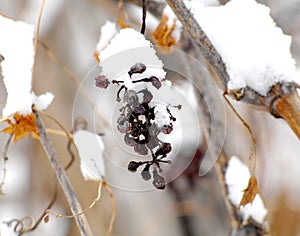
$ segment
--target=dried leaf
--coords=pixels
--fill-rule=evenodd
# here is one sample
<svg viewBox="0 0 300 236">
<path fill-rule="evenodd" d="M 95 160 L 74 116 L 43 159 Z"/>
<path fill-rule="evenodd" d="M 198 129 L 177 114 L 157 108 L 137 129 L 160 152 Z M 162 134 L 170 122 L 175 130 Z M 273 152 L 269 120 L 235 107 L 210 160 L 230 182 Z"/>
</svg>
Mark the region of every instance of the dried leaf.
<svg viewBox="0 0 300 236">
<path fill-rule="evenodd" d="M 176 42 L 174 38 L 172 37 L 172 33 L 176 26 L 175 22 L 175 20 L 173 24 L 169 29 L 167 22 L 168 24 L 168 17 L 165 15 L 163 15 L 161 20 L 159 24 L 153 33 L 152 32 L 152 37 L 157 41 L 157 45 L 160 46 L 166 47 L 170 47 L 176 44 Z M 170 50 L 162 50 L 166 53 L 170 53 Z"/>
<path fill-rule="evenodd" d="M 99 52 L 95 51 L 97 52 L 94 52 L 93 56 L 97 63 L 99 64 L 100 63 L 99 54 L 100 56 Z"/>
<path fill-rule="evenodd" d="M 43 220 L 45 222 L 43 223 L 48 223 L 50 219 L 49 215 L 46 215 Z"/>
<path fill-rule="evenodd" d="M 1 132 L 14 135 L 14 142 L 16 142 L 21 139 L 25 137 L 31 136 L 36 139 L 39 139 L 39 134 L 36 125 L 35 119 L 35 115 L 32 113 L 28 115 L 25 116 L 18 113 L 15 113 L 13 119 L 14 117 L 14 122 L 10 119 L 3 120 L 5 121 L 3 122 L 7 122 L 9 126 L 1 131 Z"/>
<path fill-rule="evenodd" d="M 248 184 L 247 188 L 243 191 L 244 193 L 239 205 L 238 209 L 242 206 L 244 206 L 249 203 L 252 203 L 255 197 L 258 192 L 257 180 L 255 176 L 251 176 L 248 182 Z"/>
<path fill-rule="evenodd" d="M 131 26 L 127 24 L 126 23 L 123 17 L 119 17 L 117 22 L 119 27 L 122 29 L 127 28 L 131 28 Z"/>
</svg>

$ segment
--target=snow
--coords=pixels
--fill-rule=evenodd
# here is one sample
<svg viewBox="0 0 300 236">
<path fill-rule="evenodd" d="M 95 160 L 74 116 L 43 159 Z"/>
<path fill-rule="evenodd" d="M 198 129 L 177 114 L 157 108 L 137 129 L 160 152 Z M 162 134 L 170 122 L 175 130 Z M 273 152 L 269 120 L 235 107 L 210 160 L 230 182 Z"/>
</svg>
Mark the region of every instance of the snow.
<svg viewBox="0 0 300 236">
<path fill-rule="evenodd" d="M 7 99 L 6 104 L 2 112 L 2 117 L 8 117 L 17 112 L 23 115 L 28 115 L 32 110 L 31 108 L 35 100 L 40 108 L 47 108 L 54 96 L 49 93 L 47 95 L 37 98 L 35 94 L 31 90 L 32 71 L 34 60 L 34 55 L 35 55 L 33 43 L 34 33 L 34 26 L 26 23 L 9 19 L 0 15 L 0 54 L 5 58 L 1 63 L 4 84 L 7 90 Z"/>
<path fill-rule="evenodd" d="M 159 127 L 157 128 L 162 128 L 167 125 L 170 125 L 171 121 L 170 120 L 170 115 L 167 110 L 167 108 L 166 106 L 161 104 L 157 104 L 154 109 L 154 113 L 155 115 L 154 123 Z"/>
<path fill-rule="evenodd" d="M 38 110 L 43 110 L 47 108 L 52 102 L 54 98 L 54 95 L 51 93 L 48 92 L 39 96 L 37 96 L 33 94 L 34 100 L 33 102 L 35 106 Z"/>
<path fill-rule="evenodd" d="M 79 130 L 74 133 L 74 141 L 78 150 L 80 158 L 80 166 L 81 172 L 85 180 L 92 180 L 97 181 L 102 180 L 105 175 L 104 152 L 104 144 L 101 136 L 86 130 Z"/>
<path fill-rule="evenodd" d="M 112 80 L 112 79 L 125 81 L 126 87 L 130 89 L 137 85 L 130 81 L 145 78 L 147 78 L 151 76 L 155 76 L 162 81 L 165 77 L 166 73 L 163 68 L 163 64 L 161 60 L 157 57 L 156 52 L 152 45 L 149 41 L 145 39 L 144 35 L 131 28 L 124 28 L 126 29 L 121 29 L 119 33 L 112 39 L 107 47 L 99 53 L 99 58 L 101 58 L 100 64 L 99 64 L 102 69 L 101 74 Z M 137 63 L 141 63 L 145 64 L 147 68 L 146 71 L 141 74 L 133 74 L 131 79 L 129 76 L 128 72 L 132 66 L 133 66 Z"/>
<path fill-rule="evenodd" d="M 231 0 L 226 5 L 217 7 L 206 7 L 198 1 L 186 1 L 185 2 L 192 12 L 200 25 L 220 54 L 226 66 L 230 79 L 228 86 L 228 90 L 236 90 L 248 86 L 264 96 L 265 96 L 271 87 L 278 82 L 291 81 L 295 78 L 295 61 L 290 53 L 291 37 L 284 34 L 282 30 L 277 26 L 271 17 L 269 8 L 252 0 Z"/>
<path fill-rule="evenodd" d="M 106 21 L 106 23 L 101 27 L 100 31 L 100 35 L 96 48 L 99 53 L 107 46 L 112 38 L 118 33 L 116 23 L 110 21 Z M 100 62 L 100 58 L 99 56 L 99 60 Z"/>
<path fill-rule="evenodd" d="M 248 182 L 251 176 L 250 173 L 249 168 L 240 161 L 237 157 L 233 156 L 228 163 L 225 175 L 225 181 L 227 186 L 228 192 L 228 196 L 231 202 L 234 206 L 238 207 L 243 196 L 243 190 L 247 189 Z M 243 221 L 246 222 L 250 217 L 258 223 L 263 224 L 265 218 L 267 214 L 267 211 L 259 194 L 257 194 L 253 202 L 248 204 L 244 206 L 241 206 L 240 211 L 243 217 Z"/>
</svg>

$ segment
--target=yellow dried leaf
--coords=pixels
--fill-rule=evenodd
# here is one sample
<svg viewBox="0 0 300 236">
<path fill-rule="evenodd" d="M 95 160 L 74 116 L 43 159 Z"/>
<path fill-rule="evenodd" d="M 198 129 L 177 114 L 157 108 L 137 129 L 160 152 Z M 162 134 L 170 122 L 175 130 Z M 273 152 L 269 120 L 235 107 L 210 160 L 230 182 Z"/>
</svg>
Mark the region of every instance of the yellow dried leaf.
<svg viewBox="0 0 300 236">
<path fill-rule="evenodd" d="M 258 189 L 257 180 L 255 176 L 251 176 L 248 182 L 248 186 L 247 187 L 243 192 L 244 192 L 243 196 L 241 200 L 238 208 L 241 208 L 239 207 L 244 206 L 249 203 L 252 203 L 255 197 L 258 192 Z"/>
<path fill-rule="evenodd" d="M 161 20 L 159 24 L 156 28 L 152 34 L 152 36 L 156 41 L 158 46 L 168 47 L 168 48 L 176 44 L 176 42 L 172 35 L 172 33 L 176 25 L 174 20 L 173 26 L 169 27 L 168 26 L 168 17 L 165 15 L 163 15 Z M 166 51 L 164 52 L 168 53 L 171 51 Z"/>
<path fill-rule="evenodd" d="M 96 51 L 93 55 L 94 58 L 99 65 L 100 63 L 99 54 L 100 56 L 99 52 Z"/>
<path fill-rule="evenodd" d="M 126 23 L 123 17 L 119 17 L 117 22 L 119 27 L 122 29 L 127 28 L 131 28 L 131 26 L 127 24 Z"/>
<path fill-rule="evenodd" d="M 4 120 L 9 126 L 2 130 L 1 132 L 9 134 L 14 135 L 14 142 L 16 142 L 24 137 L 28 137 L 30 134 L 34 139 L 39 139 L 39 134 L 36 125 L 35 119 L 35 115 L 32 113 L 30 114 L 25 116 L 18 113 L 15 113 L 13 117 L 15 121 L 13 121 L 9 119 Z"/>
</svg>

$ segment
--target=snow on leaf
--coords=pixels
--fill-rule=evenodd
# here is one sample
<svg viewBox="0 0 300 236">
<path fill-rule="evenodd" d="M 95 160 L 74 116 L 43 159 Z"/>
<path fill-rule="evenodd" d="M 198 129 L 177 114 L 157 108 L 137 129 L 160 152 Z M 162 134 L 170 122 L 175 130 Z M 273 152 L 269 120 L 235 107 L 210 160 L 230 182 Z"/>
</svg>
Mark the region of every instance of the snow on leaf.
<svg viewBox="0 0 300 236">
<path fill-rule="evenodd" d="M 39 139 L 39 134 L 36 125 L 35 118 L 35 114 L 31 113 L 27 115 L 23 115 L 18 113 L 14 113 L 13 120 L 9 119 L 2 120 L 8 123 L 9 126 L 1 131 L 1 132 L 13 135 L 14 137 L 14 142 L 16 142 L 24 137 L 27 137 L 31 135 L 34 139 Z"/>
<path fill-rule="evenodd" d="M 85 180 L 99 181 L 102 180 L 105 175 L 104 152 L 104 144 L 101 136 L 86 130 L 79 130 L 74 133 L 74 141 L 78 150 L 80 159 L 80 166 L 81 172 Z"/>
<path fill-rule="evenodd" d="M 2 69 L 3 79 L 7 92 L 7 99 L 6 104 L 2 112 L 2 117 L 8 117 L 19 112 L 18 118 L 25 117 L 32 112 L 32 107 L 37 101 L 39 108 L 47 108 L 54 96 L 49 94 L 39 99 L 37 97 L 32 91 L 31 81 L 32 79 L 32 71 L 34 60 L 34 55 L 35 55 L 33 42 L 34 34 L 34 26 L 20 21 L 15 21 L 0 15 L 0 54 L 3 56 L 4 60 L 0 61 Z M 27 120 L 24 121 L 26 124 Z"/>
<path fill-rule="evenodd" d="M 217 7 L 206 7 L 198 1 L 189 1 L 185 0 L 185 2 L 204 31 L 221 56 L 226 66 L 230 79 L 227 85 L 229 90 L 236 90 L 248 86 L 264 96 L 275 83 L 286 81 L 292 81 L 295 77 L 295 61 L 290 53 L 291 37 L 284 34 L 282 30 L 277 26 L 271 17 L 269 8 L 252 0 L 231 0 L 226 5 Z"/>
<path fill-rule="evenodd" d="M 227 167 L 225 174 L 225 182 L 227 187 L 228 193 L 228 197 L 230 201 L 234 206 L 238 208 L 240 206 L 240 213 L 245 223 L 251 218 L 258 223 L 263 224 L 263 223 L 268 211 L 265 207 L 263 202 L 259 194 L 257 193 L 253 196 L 255 194 L 250 194 L 251 189 L 255 193 L 255 180 L 251 178 L 250 172 L 248 167 L 241 162 L 238 158 L 233 156 L 229 161 Z M 254 185 L 249 190 L 249 196 L 252 196 L 248 199 L 254 198 L 251 204 L 240 205 L 241 202 L 244 194 L 243 193 L 249 184 L 248 185 L 250 178 L 250 185 Z"/>
<path fill-rule="evenodd" d="M 244 206 L 249 203 L 252 203 L 255 198 L 255 197 L 258 192 L 257 180 L 255 176 L 251 176 L 248 182 L 248 186 L 247 187 L 244 191 L 243 197 L 242 198 L 239 204 L 239 208 L 238 206 L 239 210 L 241 206 Z"/>
</svg>

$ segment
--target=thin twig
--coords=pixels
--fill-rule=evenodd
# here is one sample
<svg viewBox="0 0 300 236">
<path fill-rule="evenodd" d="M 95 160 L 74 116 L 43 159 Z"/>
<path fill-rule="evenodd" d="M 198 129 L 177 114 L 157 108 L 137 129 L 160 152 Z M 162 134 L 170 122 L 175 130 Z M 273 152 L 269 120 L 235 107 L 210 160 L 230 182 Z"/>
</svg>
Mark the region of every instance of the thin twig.
<svg viewBox="0 0 300 236">
<path fill-rule="evenodd" d="M 148 12 L 149 12 L 153 15 L 159 18 L 161 15 L 166 4 L 165 2 L 160 2 L 151 0 L 147 0 L 147 8 Z M 142 7 L 143 4 L 141 0 L 126 0 L 126 2 L 129 2 L 141 7 Z"/>
<path fill-rule="evenodd" d="M 48 114 L 47 113 L 42 111 L 37 111 L 48 118 L 52 120 L 63 130 L 64 136 L 66 136 L 68 138 L 68 142 L 67 147 L 69 153 L 71 157 L 71 159 L 65 167 L 65 170 L 68 170 L 72 165 L 75 159 L 75 156 L 71 149 L 71 147 L 72 143 L 75 147 L 77 150 L 77 148 L 74 142 L 73 135 L 74 134 L 69 133 L 63 125 L 56 119 L 52 116 Z M 57 131 L 54 133 L 60 134 Z M 54 130 L 50 130 L 51 132 Z"/>
<path fill-rule="evenodd" d="M 250 162 L 251 160 L 252 162 L 250 170 L 252 175 L 254 174 L 256 163 L 256 141 L 255 137 L 251 128 L 248 124 L 241 116 L 234 107 L 231 103 L 226 96 L 226 90 L 223 94 L 223 98 L 224 98 L 226 102 L 237 117 L 240 120 L 243 125 L 247 130 L 251 138 L 252 145 L 251 146 L 251 152 L 249 158 Z"/>
<path fill-rule="evenodd" d="M 62 68 L 63 71 L 80 92 L 81 92 L 86 99 L 89 105 L 94 109 L 95 107 L 95 105 L 90 96 L 88 92 L 82 87 L 80 83 L 73 74 L 64 64 L 51 50 L 47 45 L 40 40 L 39 39 L 39 44 L 42 46 L 49 57 Z M 108 128 L 111 129 L 111 126 L 109 122 L 99 113 L 98 109 L 95 109 L 95 112 L 97 116 L 103 124 L 103 126 Z"/>
<path fill-rule="evenodd" d="M 33 65 L 35 65 L 37 56 L 37 48 L 40 28 L 41 20 L 42 15 L 45 3 L 45 0 L 42 0 L 41 6 L 40 7 L 37 21 L 36 26 L 35 36 L 34 43 L 34 50 L 35 54 L 34 57 L 34 61 Z M 32 81 L 34 78 L 35 66 L 33 66 L 32 71 Z"/>
<path fill-rule="evenodd" d="M 142 21 L 141 34 L 145 35 L 143 34 L 145 34 L 146 24 L 147 7 L 147 0 L 142 0 Z"/>
<path fill-rule="evenodd" d="M 111 211 L 112 211 L 109 225 L 108 230 L 106 236 L 110 236 L 112 232 L 114 223 L 115 221 L 115 200 L 112 192 L 110 187 L 109 186 L 105 181 L 103 184 L 103 186 L 109 194 L 111 201 L 111 207 L 112 207 Z"/>
<path fill-rule="evenodd" d="M 32 227 L 25 230 L 24 229 L 22 233 L 29 232 L 30 232 L 36 229 L 48 213 L 48 209 L 52 207 L 56 200 L 58 195 L 58 189 L 56 185 L 55 190 L 55 191 L 52 197 L 52 198 L 45 209 L 41 215 L 37 220 L 37 221 L 30 226 Z"/>
<path fill-rule="evenodd" d="M 77 216 L 83 215 L 87 210 L 93 208 L 100 199 L 101 198 L 102 188 L 103 182 L 101 181 L 99 181 L 98 190 L 97 196 L 89 206 L 88 208 L 83 210 L 77 214 L 65 215 L 58 213 L 53 210 L 49 209 L 46 210 L 46 214 L 50 213 L 54 215 L 55 217 L 66 218 L 73 218 Z"/>
<path fill-rule="evenodd" d="M 82 209 L 69 179 L 61 163 L 54 147 L 46 131 L 39 114 L 36 110 L 32 110 L 36 117 L 36 124 L 40 137 L 40 141 L 49 160 L 54 170 L 59 183 L 64 193 L 72 213 L 75 215 L 83 211 Z M 75 221 L 78 227 L 79 231 L 81 235 L 93 235 L 91 229 L 85 216 L 81 215 L 75 217 Z"/>
</svg>

